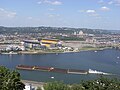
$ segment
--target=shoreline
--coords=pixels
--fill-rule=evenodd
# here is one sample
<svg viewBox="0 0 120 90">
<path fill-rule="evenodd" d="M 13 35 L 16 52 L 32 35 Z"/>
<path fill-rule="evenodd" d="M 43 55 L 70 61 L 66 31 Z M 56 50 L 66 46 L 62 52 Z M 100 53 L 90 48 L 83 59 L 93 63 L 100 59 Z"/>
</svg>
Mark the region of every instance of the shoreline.
<svg viewBox="0 0 120 90">
<path fill-rule="evenodd" d="M 43 52 L 37 51 L 32 51 L 34 52 L 30 51 L 24 51 L 20 52 L 6 53 L 5 52 L 3 53 L 1 52 L 0 54 L 6 55 L 4 54 L 8 55 L 6 54 L 10 55 L 15 54 L 19 55 L 20 53 L 20 55 L 33 54 L 54 54 L 67 53 L 75 53 L 85 51 L 99 51 L 107 49 L 111 49 L 111 47 L 107 47 L 103 48 L 89 48 L 85 49 L 87 48 L 83 49 L 85 48 L 79 49 L 79 51 L 71 51 L 57 52 L 49 52 L 41 51 Z"/>
<path fill-rule="evenodd" d="M 22 80 L 20 81 L 26 85 L 31 85 L 32 87 L 39 88 L 37 87 L 43 88 L 43 86 L 45 83 L 46 82 L 41 82 L 29 80 Z"/>
<path fill-rule="evenodd" d="M 107 49 L 112 49 L 112 47 L 107 47 L 103 48 L 92 48 L 84 49 L 84 48 L 79 51 L 101 51 Z"/>
</svg>

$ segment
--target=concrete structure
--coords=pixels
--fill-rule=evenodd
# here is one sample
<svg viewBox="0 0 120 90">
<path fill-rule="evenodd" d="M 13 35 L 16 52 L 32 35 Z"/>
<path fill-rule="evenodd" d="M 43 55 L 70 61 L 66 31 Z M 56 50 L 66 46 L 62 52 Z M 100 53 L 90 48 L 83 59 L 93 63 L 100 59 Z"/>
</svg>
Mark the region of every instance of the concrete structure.
<svg viewBox="0 0 120 90">
<path fill-rule="evenodd" d="M 62 46 L 62 42 L 56 39 L 42 39 L 40 40 L 26 40 L 22 41 L 24 42 L 23 46 L 24 44 L 25 48 L 32 48 L 30 49 L 35 48 L 52 48 L 61 47 Z"/>
<path fill-rule="evenodd" d="M 40 41 L 41 45 L 48 47 L 46 48 L 51 48 L 58 47 L 62 46 L 62 42 L 56 39 L 43 39 Z"/>
<path fill-rule="evenodd" d="M 25 43 L 23 44 L 25 47 L 26 48 L 31 48 L 31 49 L 36 47 L 39 48 L 40 48 L 40 42 L 37 40 L 24 40 L 23 42 Z"/>
</svg>

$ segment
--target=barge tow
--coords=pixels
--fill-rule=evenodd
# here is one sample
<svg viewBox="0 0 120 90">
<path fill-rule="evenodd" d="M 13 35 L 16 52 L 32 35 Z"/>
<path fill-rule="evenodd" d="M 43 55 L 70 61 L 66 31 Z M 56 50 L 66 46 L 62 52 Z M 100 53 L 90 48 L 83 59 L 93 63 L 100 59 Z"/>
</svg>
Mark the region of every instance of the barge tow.
<svg viewBox="0 0 120 90">
<path fill-rule="evenodd" d="M 16 69 L 23 70 L 28 70 L 35 71 L 39 71 L 52 72 L 62 73 L 71 74 L 87 74 L 90 72 L 88 70 L 84 70 L 70 69 L 66 69 L 58 68 L 50 67 L 36 66 L 20 65 L 16 66 Z"/>
<path fill-rule="evenodd" d="M 66 69 L 51 67 L 37 66 L 33 66 L 23 65 L 20 65 L 16 66 L 16 69 L 23 70 L 38 71 L 51 72 L 61 73 L 70 74 L 93 74 L 106 75 L 113 75 L 113 74 L 102 72 L 90 69 L 89 70 L 85 70 L 71 69 Z"/>
</svg>

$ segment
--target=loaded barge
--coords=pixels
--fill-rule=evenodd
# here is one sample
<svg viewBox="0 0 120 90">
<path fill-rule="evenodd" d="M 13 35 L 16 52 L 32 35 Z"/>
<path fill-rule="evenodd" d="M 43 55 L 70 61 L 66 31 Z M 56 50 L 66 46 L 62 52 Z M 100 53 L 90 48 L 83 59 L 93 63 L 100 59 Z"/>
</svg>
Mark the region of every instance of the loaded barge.
<svg viewBox="0 0 120 90">
<path fill-rule="evenodd" d="M 71 74 L 87 74 L 90 72 L 88 70 L 84 70 L 70 69 L 66 69 L 58 68 L 50 67 L 36 66 L 31 66 L 23 65 L 20 65 L 16 66 L 16 69 L 23 70 L 28 70 L 39 71 L 52 72 L 62 73 Z"/>
</svg>

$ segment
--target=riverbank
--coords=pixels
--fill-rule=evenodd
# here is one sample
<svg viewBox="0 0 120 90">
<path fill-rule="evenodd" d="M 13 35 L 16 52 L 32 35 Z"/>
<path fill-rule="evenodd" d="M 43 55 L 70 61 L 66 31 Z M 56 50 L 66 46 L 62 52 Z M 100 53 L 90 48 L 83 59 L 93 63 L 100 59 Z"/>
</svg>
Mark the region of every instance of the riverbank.
<svg viewBox="0 0 120 90">
<path fill-rule="evenodd" d="M 44 82 L 40 82 L 27 80 L 20 80 L 25 84 L 30 84 L 34 86 L 41 87 L 45 84 Z"/>
<path fill-rule="evenodd" d="M 24 83 L 27 87 L 29 85 L 34 88 L 36 89 L 34 90 L 37 90 L 38 87 L 43 88 L 43 86 L 45 83 L 44 82 L 40 82 L 27 80 L 21 80 L 23 84 Z"/>
<path fill-rule="evenodd" d="M 41 50 L 32 50 L 26 51 L 12 52 L 2 52 L 4 53 L 1 52 L 0 54 L 48 54 L 53 53 L 53 54 L 66 53 L 74 53 L 84 51 L 99 51 L 107 49 L 111 49 L 113 47 L 106 47 L 102 48 L 81 48 L 77 50 L 69 51 L 55 50 L 57 51 L 53 50 L 55 51 L 50 50 L 52 51 L 47 50 L 49 51 L 45 50 L 47 51 Z"/>
<path fill-rule="evenodd" d="M 112 47 L 106 47 L 102 48 L 84 48 L 78 49 L 81 51 L 99 51 L 107 49 L 112 49 Z"/>
</svg>

